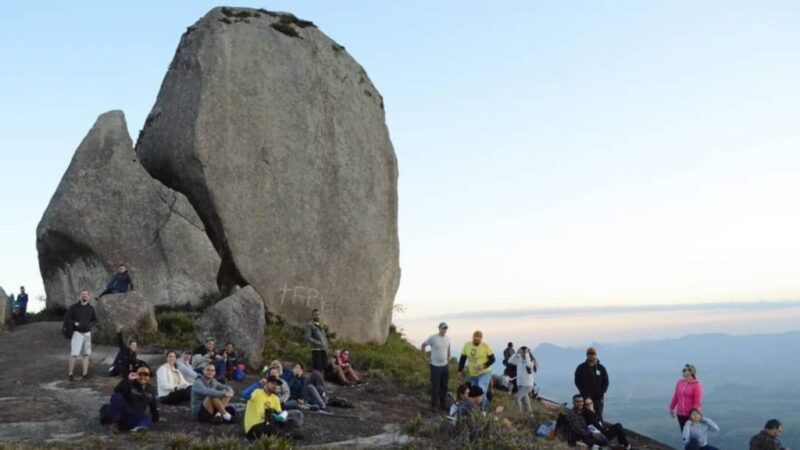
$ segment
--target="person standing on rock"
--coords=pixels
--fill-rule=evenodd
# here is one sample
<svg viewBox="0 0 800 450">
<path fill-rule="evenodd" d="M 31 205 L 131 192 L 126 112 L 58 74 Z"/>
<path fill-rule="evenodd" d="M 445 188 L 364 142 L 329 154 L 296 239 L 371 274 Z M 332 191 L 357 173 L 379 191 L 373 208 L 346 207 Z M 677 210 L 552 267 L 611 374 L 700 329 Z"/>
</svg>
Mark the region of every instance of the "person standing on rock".
<svg viewBox="0 0 800 450">
<path fill-rule="evenodd" d="M 492 348 L 486 343 L 482 342 L 483 335 L 482 331 L 478 330 L 473 333 L 473 339 L 465 344 L 462 350 L 458 368 L 458 373 L 459 381 L 464 380 L 464 372 L 465 366 L 469 377 L 468 384 L 480 387 L 483 393 L 481 403 L 484 408 L 488 407 L 489 400 L 487 395 L 492 376 L 491 367 L 495 363 L 495 358 Z"/>
<path fill-rule="evenodd" d="M 312 311 L 312 320 L 307 324 L 305 332 L 305 339 L 311 350 L 312 370 L 323 372 L 327 363 L 327 353 L 329 346 L 325 331 L 320 321 L 320 312 L 317 308 Z"/>
<path fill-rule="evenodd" d="M 449 326 L 444 322 L 441 322 L 438 327 L 438 333 L 430 336 L 422 343 L 420 348 L 424 356 L 426 353 L 426 347 L 430 347 L 430 358 L 425 360 L 428 360 L 430 371 L 431 395 L 431 407 L 434 412 L 438 410 L 447 411 L 447 389 L 449 378 L 449 369 L 448 365 L 451 357 L 450 339 L 446 335 Z"/>
<path fill-rule="evenodd" d="M 74 381 L 74 367 L 77 358 L 82 356 L 82 379 L 86 379 L 89 375 L 89 360 L 91 353 L 91 328 L 96 325 L 97 321 L 95 310 L 89 303 L 89 292 L 85 290 L 81 292 L 81 300 L 71 306 L 64 321 L 74 326 L 71 341 L 71 351 L 68 366 L 68 380 Z"/>
<path fill-rule="evenodd" d="M 668 408 L 672 417 L 677 417 L 679 427 L 682 432 L 686 423 L 690 418 L 691 409 L 701 410 L 702 406 L 703 388 L 701 383 L 697 378 L 697 371 L 695 366 L 691 364 L 686 364 L 682 370 L 682 377 L 677 381 L 672 399 Z"/>
<path fill-rule="evenodd" d="M 125 264 L 120 263 L 117 273 L 112 278 L 103 292 L 99 294 L 97 298 L 100 298 L 106 294 L 123 293 L 134 290 L 133 282 Z"/>
<path fill-rule="evenodd" d="M 16 324 L 19 325 L 26 323 L 26 314 L 28 302 L 28 295 L 25 291 L 25 287 L 20 285 L 20 291 L 16 299 L 16 307 L 17 311 L 16 316 Z M 11 299 L 12 304 L 14 304 L 13 293 Z"/>
<path fill-rule="evenodd" d="M 588 397 L 592 398 L 597 416 L 602 420 L 603 416 L 604 397 L 609 385 L 609 378 L 605 367 L 599 361 L 597 357 L 597 350 L 593 347 L 589 347 L 586 352 L 586 361 L 576 367 L 574 378 L 574 382 L 582 397 Z"/>
</svg>

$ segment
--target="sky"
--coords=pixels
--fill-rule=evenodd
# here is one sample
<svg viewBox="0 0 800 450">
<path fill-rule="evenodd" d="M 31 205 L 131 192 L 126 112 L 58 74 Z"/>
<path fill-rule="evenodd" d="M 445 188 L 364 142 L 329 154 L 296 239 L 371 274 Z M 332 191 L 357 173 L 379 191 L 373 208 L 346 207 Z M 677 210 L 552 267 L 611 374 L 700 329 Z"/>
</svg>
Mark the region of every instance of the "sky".
<svg viewBox="0 0 800 450">
<path fill-rule="evenodd" d="M 355 56 L 384 98 L 388 125 L 399 163 L 399 220 L 402 278 L 397 300 L 407 320 L 462 312 L 615 305 L 648 305 L 797 300 L 800 296 L 800 210 L 800 132 L 796 124 L 800 113 L 800 5 L 795 2 L 692 1 L 546 2 L 382 2 L 364 1 L 239 1 L 237 5 L 288 11 L 311 21 Z M 0 81 L 0 208 L 4 215 L 0 223 L 0 285 L 9 291 L 24 283 L 33 297 L 44 294 L 35 250 L 35 228 L 75 150 L 100 113 L 122 108 L 134 139 L 152 105 L 182 32 L 217 3 L 195 0 L 168 2 L 13 2 L 6 5 L 0 43 L 4 51 Z"/>
</svg>

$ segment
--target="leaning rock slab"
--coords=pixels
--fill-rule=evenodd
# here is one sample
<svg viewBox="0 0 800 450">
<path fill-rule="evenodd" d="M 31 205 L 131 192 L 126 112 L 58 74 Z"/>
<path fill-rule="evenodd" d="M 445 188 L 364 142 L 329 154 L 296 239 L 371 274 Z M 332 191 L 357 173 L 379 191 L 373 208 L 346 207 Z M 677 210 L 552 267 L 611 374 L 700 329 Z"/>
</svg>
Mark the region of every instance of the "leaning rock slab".
<svg viewBox="0 0 800 450">
<path fill-rule="evenodd" d="M 202 343 L 207 336 L 215 338 L 220 353 L 227 342 L 233 343 L 238 352 L 243 352 L 245 360 L 250 367 L 257 368 L 261 366 L 262 360 L 262 351 L 264 342 L 265 312 L 264 301 L 252 287 L 248 286 L 235 292 L 217 303 L 195 321 L 194 328 L 197 339 Z"/>
<path fill-rule="evenodd" d="M 185 32 L 137 144 L 137 153 L 148 172 L 168 186 L 185 194 L 198 212 L 222 258 L 221 282 L 253 286 L 271 310 L 297 326 L 306 323 L 313 308 L 321 309 L 326 323 L 340 336 L 358 341 L 384 341 L 387 335 L 400 274 L 397 225 L 397 162 L 385 122 L 382 98 L 361 66 L 340 46 L 310 23 L 286 14 L 243 8 L 215 8 Z"/>
<path fill-rule="evenodd" d="M 0 288 L 0 331 L 6 331 L 11 328 L 12 320 L 12 306 L 9 298 L 1 286 Z"/>
<path fill-rule="evenodd" d="M 157 331 L 157 322 L 154 305 L 142 296 L 139 290 L 122 294 L 109 294 L 97 300 L 94 305 L 98 321 L 97 325 L 93 330 L 93 337 L 97 335 L 97 341 L 103 343 L 115 343 L 116 328 L 118 325 L 123 327 L 123 331 L 126 336 L 140 336 Z"/>
<path fill-rule="evenodd" d="M 205 232 L 203 225 L 183 195 L 171 190 L 149 176 L 136 158 L 123 113 L 113 110 L 100 116 L 77 150 L 37 228 L 37 246 L 40 268 L 46 291 L 48 305 L 68 305 L 78 301 L 81 290 L 87 290 L 94 296 L 103 290 L 120 262 L 127 263 L 136 289 L 153 304 L 202 304 L 203 297 L 218 296 L 216 281 L 219 259 Z"/>
</svg>

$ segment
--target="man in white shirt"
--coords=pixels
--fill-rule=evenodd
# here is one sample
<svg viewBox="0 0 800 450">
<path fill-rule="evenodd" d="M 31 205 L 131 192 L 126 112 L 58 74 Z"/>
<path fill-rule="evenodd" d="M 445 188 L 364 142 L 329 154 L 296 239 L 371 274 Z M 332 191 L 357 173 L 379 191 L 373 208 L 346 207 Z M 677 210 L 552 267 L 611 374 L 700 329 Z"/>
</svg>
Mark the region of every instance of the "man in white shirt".
<svg viewBox="0 0 800 450">
<path fill-rule="evenodd" d="M 431 401 L 432 411 L 448 411 L 447 402 L 447 388 L 449 377 L 449 370 L 448 365 L 451 357 L 450 348 L 450 341 L 446 334 L 448 327 L 444 321 L 439 324 L 439 332 L 426 339 L 421 345 L 421 350 L 429 363 L 430 370 L 431 392 Z M 426 349 L 429 345 L 430 349 L 430 359 L 427 358 Z"/>
</svg>

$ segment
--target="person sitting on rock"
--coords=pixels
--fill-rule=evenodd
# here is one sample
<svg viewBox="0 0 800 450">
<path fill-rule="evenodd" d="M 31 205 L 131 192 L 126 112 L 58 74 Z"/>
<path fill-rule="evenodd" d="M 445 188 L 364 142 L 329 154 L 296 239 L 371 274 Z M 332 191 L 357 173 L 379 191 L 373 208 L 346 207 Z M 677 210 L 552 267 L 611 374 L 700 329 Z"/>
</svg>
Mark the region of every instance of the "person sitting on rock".
<svg viewBox="0 0 800 450">
<path fill-rule="evenodd" d="M 566 419 L 569 427 L 570 435 L 568 440 L 570 445 L 574 445 L 577 442 L 581 442 L 590 447 L 597 445 L 601 446 L 606 443 L 606 439 L 600 431 L 595 429 L 590 429 L 583 415 L 584 411 L 584 400 L 580 393 L 573 396 L 573 408 L 569 410 Z"/>
<path fill-rule="evenodd" d="M 327 403 L 325 389 L 324 391 L 325 385 L 323 377 L 321 373 L 317 371 L 312 371 L 307 378 L 303 392 L 303 397 L 307 405 L 309 405 L 312 409 L 316 406 L 321 411 L 328 413 L 330 413 Z"/>
<path fill-rule="evenodd" d="M 693 408 L 690 412 L 690 419 L 684 426 L 682 433 L 682 439 L 685 446 L 685 450 L 718 450 L 717 448 L 708 444 L 709 431 L 720 432 L 719 426 L 711 419 L 703 416 L 699 409 Z"/>
<path fill-rule="evenodd" d="M 216 371 L 214 365 L 209 364 L 204 367 L 202 375 L 196 379 L 192 386 L 191 401 L 191 408 L 193 416 L 201 422 L 214 422 L 231 423 L 236 411 L 228 404 L 234 395 L 233 389 L 221 383 L 215 379 Z"/>
<path fill-rule="evenodd" d="M 283 367 L 281 361 L 276 359 L 271 362 L 268 369 L 277 369 L 279 373 L 279 377 L 284 381 L 288 381 L 292 378 L 293 374 L 293 370 Z"/>
<path fill-rule="evenodd" d="M 233 379 L 233 374 L 239 362 L 239 357 L 232 343 L 226 343 L 226 344 L 222 353 L 220 356 L 225 365 L 225 377 L 229 379 Z"/>
<path fill-rule="evenodd" d="M 135 371 L 138 367 L 142 365 L 137 356 L 138 343 L 136 338 L 131 338 L 125 343 L 122 332 L 123 328 L 120 324 L 116 328 L 116 337 L 119 350 L 112 364 L 108 370 L 109 376 L 121 376 L 125 379 L 131 371 Z"/>
<path fill-rule="evenodd" d="M 117 271 L 112 278 L 104 291 L 99 294 L 97 298 L 100 298 L 107 294 L 124 293 L 135 290 L 132 280 L 125 264 L 120 263 Z"/>
<path fill-rule="evenodd" d="M 307 409 L 313 411 L 320 411 L 324 413 L 330 413 L 324 399 L 315 386 L 308 383 L 308 379 L 305 375 L 303 363 L 297 363 L 292 370 L 292 377 L 287 382 L 284 378 L 284 383 L 288 385 L 290 393 L 288 401 L 284 402 L 286 410 L 299 409 Z"/>
<path fill-rule="evenodd" d="M 264 388 L 254 391 L 247 403 L 245 411 L 244 426 L 245 435 L 250 441 L 265 436 L 271 436 L 276 435 L 289 438 L 302 438 L 299 429 L 303 423 L 303 414 L 299 411 L 283 411 L 277 392 L 283 381 L 275 375 L 268 375 Z"/>
<path fill-rule="evenodd" d="M 474 385 L 470 385 L 467 391 L 467 396 L 466 400 L 459 403 L 457 415 L 459 419 L 466 418 L 472 414 L 481 412 L 481 405 L 484 394 L 483 390 L 480 386 Z"/>
<path fill-rule="evenodd" d="M 341 352 L 337 349 L 329 359 L 325 372 L 325 379 L 331 382 L 346 386 L 354 385 L 354 382 L 350 381 L 347 376 L 343 367 L 339 363 L 340 359 L 339 359 Z"/>
<path fill-rule="evenodd" d="M 604 422 L 595 412 L 593 400 L 589 397 L 585 397 L 584 400 L 583 416 L 587 424 L 593 427 L 601 433 L 605 437 L 608 442 L 616 437 L 620 445 L 626 449 L 630 449 L 624 428 L 620 423 L 610 424 Z"/>
<path fill-rule="evenodd" d="M 210 337 L 206 337 L 205 344 L 198 347 L 194 350 L 192 358 L 192 366 L 196 372 L 201 373 L 207 365 L 214 365 L 218 381 L 223 381 L 225 376 L 225 364 L 222 356 L 217 354 L 215 350 L 215 340 Z"/>
<path fill-rule="evenodd" d="M 186 381 L 192 384 L 199 375 L 193 368 L 191 364 L 192 355 L 192 351 L 187 348 L 183 349 L 176 363 L 177 368 L 181 373 Z"/>
<path fill-rule="evenodd" d="M 347 381 L 351 383 L 360 384 L 362 383 L 359 376 L 352 366 L 350 362 L 350 354 L 348 350 L 341 351 L 337 350 L 335 353 L 337 356 L 337 363 L 339 367 L 341 367 L 343 373 Z"/>
<path fill-rule="evenodd" d="M 456 392 L 456 401 L 452 403 L 449 409 L 448 418 L 453 421 L 457 420 L 460 404 L 463 402 L 469 401 L 468 393 L 469 391 L 469 386 L 465 384 L 462 384 L 457 387 Z"/>
<path fill-rule="evenodd" d="M 183 376 L 177 365 L 177 355 L 175 351 L 169 351 L 166 355 L 166 362 L 156 371 L 157 381 L 158 398 L 161 403 L 173 405 L 188 402 L 191 398 L 191 385 Z"/>
<path fill-rule="evenodd" d="M 117 425 L 119 431 L 138 431 L 148 429 L 154 423 L 159 421 L 159 413 L 156 400 L 156 393 L 151 383 L 150 370 L 146 367 L 140 367 L 137 371 L 131 372 L 115 388 L 110 401 L 109 414 L 110 422 Z M 145 414 L 149 406 L 150 418 Z"/>
<path fill-rule="evenodd" d="M 749 442 L 749 450 L 791 450 L 783 446 L 779 438 L 783 431 L 783 424 L 777 419 L 771 419 L 766 422 L 763 430 L 762 430 L 751 438 Z"/>
</svg>

